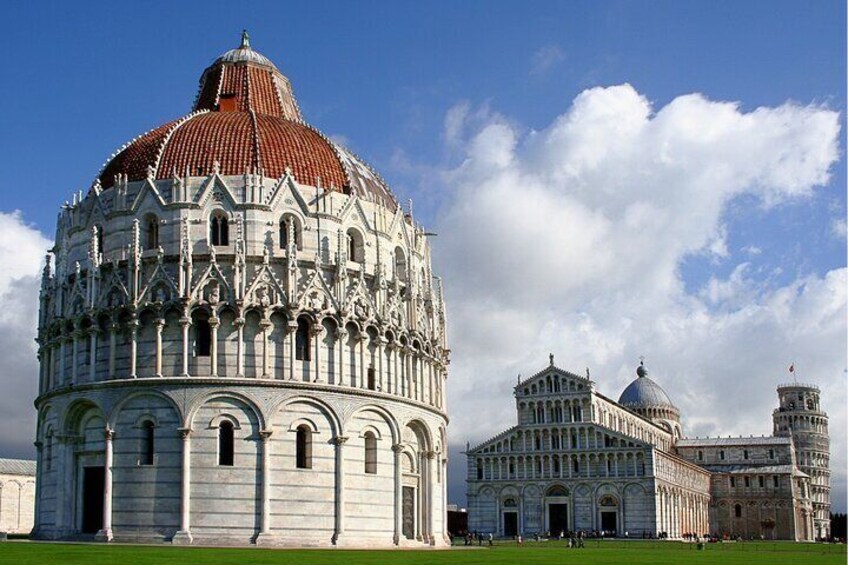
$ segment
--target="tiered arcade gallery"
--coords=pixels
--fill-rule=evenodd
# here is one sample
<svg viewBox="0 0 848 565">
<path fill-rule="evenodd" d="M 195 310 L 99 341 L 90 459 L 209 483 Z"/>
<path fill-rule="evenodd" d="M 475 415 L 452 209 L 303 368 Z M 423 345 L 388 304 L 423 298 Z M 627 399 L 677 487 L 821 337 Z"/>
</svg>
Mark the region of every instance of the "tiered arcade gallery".
<svg viewBox="0 0 848 565">
<path fill-rule="evenodd" d="M 713 535 L 731 537 L 806 540 L 829 536 L 829 488 L 827 415 L 819 409 L 819 390 L 811 385 L 784 385 L 779 388 L 780 408 L 774 412 L 774 437 L 682 438 L 679 412 L 663 389 L 649 377 L 644 364 L 616 402 L 599 393 L 594 381 L 555 367 L 551 355 L 551 365 L 514 387 L 518 424 L 474 448 L 468 447 L 468 484 L 469 528 L 502 536 L 578 532 L 645 538 Z"/>
<path fill-rule="evenodd" d="M 41 368 L 37 409 L 38 481 L 34 535 L 38 538 L 314 545 L 446 545 L 446 409 L 444 392 L 448 361 L 442 288 L 431 272 L 430 249 L 424 230 L 403 212 L 383 180 L 368 165 L 303 121 L 288 80 L 243 37 L 241 46 L 222 55 L 203 73 L 193 113 L 136 137 L 108 161 L 90 190 L 61 207 L 54 246 L 43 276 L 38 339 Z"/>
</svg>

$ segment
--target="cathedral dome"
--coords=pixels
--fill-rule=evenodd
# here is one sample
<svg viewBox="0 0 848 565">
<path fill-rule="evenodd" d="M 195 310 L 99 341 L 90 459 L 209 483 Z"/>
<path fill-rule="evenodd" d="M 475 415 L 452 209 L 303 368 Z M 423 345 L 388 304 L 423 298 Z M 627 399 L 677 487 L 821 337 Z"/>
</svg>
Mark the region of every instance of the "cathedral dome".
<svg viewBox="0 0 848 565">
<path fill-rule="evenodd" d="M 626 407 L 635 408 L 674 407 L 666 392 L 654 381 L 647 376 L 648 372 L 643 363 L 640 363 L 637 372 L 638 377 L 626 387 L 619 398 L 618 403 Z"/>
<path fill-rule="evenodd" d="M 155 128 L 131 141 L 110 158 L 97 177 L 103 189 L 113 187 L 118 177 L 130 182 L 147 179 L 160 180 L 184 176 L 203 176 L 216 172 L 224 176 L 257 174 L 276 179 L 290 172 L 298 182 L 359 197 L 395 210 L 397 201 L 384 181 L 373 169 L 345 148 L 335 143 L 303 120 L 288 80 L 267 57 L 253 50 L 245 32 L 240 47 L 225 52 L 202 73 L 198 95 L 192 113 Z"/>
</svg>

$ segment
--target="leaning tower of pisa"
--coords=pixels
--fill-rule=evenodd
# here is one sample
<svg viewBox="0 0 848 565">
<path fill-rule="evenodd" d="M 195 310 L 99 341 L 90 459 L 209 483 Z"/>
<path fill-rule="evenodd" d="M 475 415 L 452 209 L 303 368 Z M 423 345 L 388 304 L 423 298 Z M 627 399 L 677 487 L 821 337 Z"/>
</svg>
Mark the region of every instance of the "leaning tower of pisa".
<svg viewBox="0 0 848 565">
<path fill-rule="evenodd" d="M 792 436 L 799 469 L 810 476 L 811 491 L 810 496 L 813 506 L 815 535 L 819 538 L 830 537 L 830 488 L 828 416 L 820 407 L 820 389 L 810 384 L 792 383 L 779 386 L 777 390 L 779 398 L 779 407 L 773 412 L 774 434 L 782 436 Z"/>
</svg>

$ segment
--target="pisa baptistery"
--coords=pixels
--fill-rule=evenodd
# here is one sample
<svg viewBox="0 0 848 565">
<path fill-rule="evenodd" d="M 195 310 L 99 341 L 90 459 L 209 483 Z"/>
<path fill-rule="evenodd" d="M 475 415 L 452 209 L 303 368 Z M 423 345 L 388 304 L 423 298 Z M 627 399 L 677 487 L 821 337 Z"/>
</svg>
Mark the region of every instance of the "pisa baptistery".
<svg viewBox="0 0 848 565">
<path fill-rule="evenodd" d="M 221 55 L 202 74 L 192 112 L 134 138 L 109 159 L 86 194 L 80 192 L 60 208 L 55 241 L 43 273 L 38 337 L 40 365 L 37 430 L 38 466 L 35 537 L 41 539 L 84 539 L 186 543 L 309 545 L 446 545 L 446 380 L 448 359 L 442 287 L 431 271 L 431 249 L 426 235 L 371 166 L 303 120 L 289 81 L 268 58 L 253 50 L 245 33 L 240 46 Z"/>
</svg>

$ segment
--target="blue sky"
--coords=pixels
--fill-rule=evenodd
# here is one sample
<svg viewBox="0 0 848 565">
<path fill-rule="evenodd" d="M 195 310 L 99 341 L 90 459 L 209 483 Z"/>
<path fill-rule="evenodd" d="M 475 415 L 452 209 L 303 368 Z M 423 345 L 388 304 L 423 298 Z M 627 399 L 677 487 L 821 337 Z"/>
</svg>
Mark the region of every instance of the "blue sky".
<svg viewBox="0 0 848 565">
<path fill-rule="evenodd" d="M 799 318 L 826 301 L 814 291 L 844 281 L 846 196 L 845 126 L 846 94 L 846 15 L 844 2 L 715 1 L 705 2 L 290 2 L 10 2 L 5 4 L 0 50 L 7 57 L 0 94 L 0 147 L 4 148 L 0 179 L 0 213 L 21 212 L 22 222 L 52 238 L 58 206 L 76 190 L 87 188 L 108 156 L 132 137 L 190 111 L 201 71 L 220 53 L 237 45 L 241 28 L 249 29 L 253 47 L 274 61 L 291 80 L 305 118 L 327 134 L 338 137 L 379 169 L 401 199 L 414 198 L 416 218 L 442 232 L 436 243 L 436 264 L 446 276 L 454 329 L 453 405 L 472 413 L 462 400 L 469 395 L 501 403 L 488 420 L 474 424 L 456 416 L 451 441 L 481 440 L 512 424 L 507 389 L 518 371 L 532 372 L 559 343 L 564 366 L 580 372 L 591 362 L 594 375 L 608 374 L 604 392 L 613 396 L 630 379 L 637 352 L 657 362 L 671 393 L 673 376 L 681 374 L 677 396 L 688 411 L 690 432 L 747 434 L 749 428 L 722 423 L 698 409 L 709 390 L 699 383 L 719 372 L 738 383 L 754 372 L 765 399 L 758 404 L 756 433 L 770 433 L 768 418 L 777 397 L 772 392 L 791 356 L 815 383 L 835 382 L 831 413 L 841 425 L 845 415 L 845 334 L 838 322 L 827 339 L 782 327 L 797 322 L 780 318 L 783 291 L 801 298 L 787 308 Z M 640 289 L 641 301 L 622 303 L 611 299 L 633 288 L 587 280 L 542 306 L 524 307 L 525 318 L 541 329 L 509 335 L 522 349 L 480 365 L 477 355 L 486 349 L 473 338 L 474 280 L 463 278 L 460 265 L 468 265 L 456 226 L 471 182 L 495 188 L 503 180 L 468 173 L 498 126 L 517 139 L 515 160 L 525 165 L 536 161 L 531 139 L 548 139 L 559 118 L 571 116 L 572 102 L 586 89 L 631 84 L 633 93 L 616 90 L 615 99 L 631 108 L 635 92 L 659 115 L 690 92 L 712 102 L 738 102 L 738 116 L 754 116 L 757 108 L 788 109 L 787 123 L 800 118 L 791 109 L 805 107 L 838 112 L 838 156 L 826 162 L 827 181 L 800 180 L 803 190 L 785 192 L 771 201 L 753 185 L 770 182 L 764 165 L 745 188 L 729 192 L 686 248 L 669 251 L 664 262 L 655 239 L 634 255 L 658 255 L 656 271 L 640 262 L 637 272 L 657 282 L 669 304 Z M 719 338 L 702 342 L 693 337 L 693 351 L 663 340 L 660 330 L 649 338 L 618 330 L 628 325 L 654 331 L 660 320 L 698 332 L 695 322 L 706 315 Z M 762 358 L 744 358 L 732 351 L 735 335 L 758 335 Z M 505 287 L 493 287 L 486 299 L 506 313 L 517 305 L 499 294 Z M 452 466 L 451 498 L 461 499 L 462 464 Z M 674 199 L 674 186 L 653 186 L 656 202 Z M 577 256 L 574 270 L 592 271 L 592 255 Z M 482 384 L 471 366 L 477 364 L 499 384 Z M 763 160 L 776 168 L 793 157 L 791 142 L 785 159 Z M 448 126 L 450 116 L 462 115 L 456 136 Z M 834 476 L 844 500 L 845 468 Z M 634 260 L 632 250 L 612 258 L 619 264 Z M 6 449 L 25 456 L 31 448 L 9 444 Z M 639 310 L 640 303 L 663 302 L 652 312 Z M 3 374 L 24 374 L 29 368 L 3 367 Z M 716 353 L 704 354 L 711 342 L 727 345 Z M 768 322 L 750 312 L 775 310 Z M 799 163 L 816 153 L 797 150 Z M 697 211 L 689 210 L 686 221 L 699 222 Z M 25 391 L 15 403 L 30 405 Z M 846 310 L 837 297 L 837 314 Z M 731 414 L 744 406 L 730 403 Z M 556 311 L 560 325 L 547 317 Z"/>
<path fill-rule="evenodd" d="M 700 92 L 712 99 L 738 101 L 747 109 L 795 100 L 801 103 L 820 102 L 842 112 L 845 107 L 845 7 L 843 2 L 533 2 L 531 9 L 521 2 L 414 3 L 363 2 L 290 3 L 248 2 L 235 11 L 230 1 L 121 3 L 11 2 L 0 46 L 17 62 L 5 70 L 0 133 L 7 160 L 0 177 L 4 187 L 25 186 L 37 177 L 57 179 L 32 191 L 6 190 L 3 208 L 19 208 L 45 232 L 53 229 L 55 205 L 75 188 L 87 188 L 103 161 L 124 142 L 147 129 L 185 113 L 193 101 L 200 72 L 219 53 L 236 45 L 241 28 L 250 30 L 254 47 L 273 59 L 291 79 L 306 118 L 328 134 L 342 134 L 357 151 L 369 158 L 404 196 L 415 197 L 414 180 L 391 168 L 392 156 L 399 149 L 431 164 L 445 158 L 440 137 L 445 111 L 459 101 L 485 102 L 529 128 L 541 128 L 584 88 L 628 82 L 659 106 L 683 93 Z M 535 56 L 548 47 L 550 63 L 534 73 Z M 834 182 L 844 185 L 846 161 L 840 160 Z M 770 233 L 768 239 L 794 238 L 798 231 Z M 756 217 L 751 220 L 766 227 L 770 217 Z"/>
</svg>

